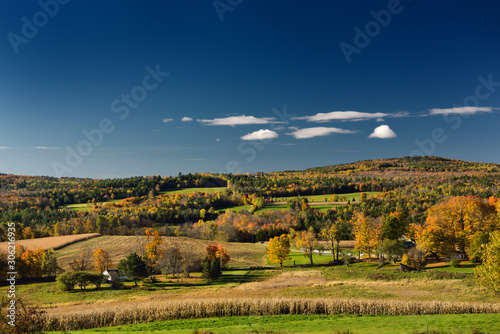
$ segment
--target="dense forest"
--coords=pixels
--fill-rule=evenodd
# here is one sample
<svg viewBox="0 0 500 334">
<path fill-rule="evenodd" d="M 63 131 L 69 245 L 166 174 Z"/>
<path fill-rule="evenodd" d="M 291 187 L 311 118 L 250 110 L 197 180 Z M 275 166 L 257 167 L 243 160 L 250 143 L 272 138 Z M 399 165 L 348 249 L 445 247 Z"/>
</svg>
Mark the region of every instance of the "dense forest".
<svg viewBox="0 0 500 334">
<path fill-rule="evenodd" d="M 459 220 L 463 226 L 456 234 L 467 235 L 466 240 L 460 239 L 452 249 L 465 251 L 477 232 L 487 236 L 498 228 L 500 187 L 500 166 L 495 164 L 467 162 L 436 157 L 408 157 L 402 158 L 374 160 L 294 171 L 247 174 L 180 174 L 174 177 L 150 176 L 103 180 L 22 176 L 0 174 L 0 227 L 5 231 L 7 222 L 16 221 L 18 239 L 92 232 L 116 235 L 131 235 L 143 233 L 144 227 L 152 227 L 167 235 L 180 235 L 199 238 L 249 242 L 264 241 L 283 233 L 312 230 L 319 236 L 327 227 L 338 226 L 338 239 L 356 239 L 360 245 L 363 227 L 370 236 L 365 245 L 374 252 L 377 244 L 387 239 L 394 240 L 402 238 L 432 244 L 439 235 L 428 232 L 446 222 Z M 320 210 L 308 204 L 307 195 L 326 195 L 325 200 L 348 193 L 360 193 L 377 192 L 375 196 L 361 196 L 361 201 L 333 205 L 327 210 Z M 267 211 L 262 209 L 279 197 L 287 199 L 287 209 Z M 88 205 L 85 210 L 72 210 L 68 205 L 82 203 Z M 475 217 L 476 227 L 466 227 L 466 220 Z M 168 192 L 187 188 L 197 188 L 191 192 Z M 437 254 L 446 254 L 436 246 L 431 250 Z M 236 211 L 231 208 L 245 205 L 250 207 Z M 464 207 L 473 210 L 459 214 Z M 459 206 L 450 212 L 448 206 Z M 208 191 L 219 186 L 219 191 Z M 3 242 L 7 233 L 2 233 Z"/>
</svg>

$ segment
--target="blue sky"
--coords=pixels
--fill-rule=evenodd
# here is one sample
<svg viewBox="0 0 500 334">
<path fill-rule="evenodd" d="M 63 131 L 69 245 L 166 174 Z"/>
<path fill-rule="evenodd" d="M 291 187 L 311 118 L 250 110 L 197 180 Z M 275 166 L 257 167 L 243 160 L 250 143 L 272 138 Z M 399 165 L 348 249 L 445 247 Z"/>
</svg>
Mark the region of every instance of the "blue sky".
<svg viewBox="0 0 500 334">
<path fill-rule="evenodd" d="M 0 69 L 0 173 L 108 178 L 138 175 L 175 175 L 179 172 L 245 172 L 291 170 L 370 159 L 425 154 L 475 161 L 500 163 L 498 127 L 500 119 L 500 4 L 493 1 L 282 1 L 125 1 L 115 2 L 44 0 L 38 2 L 4 1 L 0 3 Z"/>
</svg>

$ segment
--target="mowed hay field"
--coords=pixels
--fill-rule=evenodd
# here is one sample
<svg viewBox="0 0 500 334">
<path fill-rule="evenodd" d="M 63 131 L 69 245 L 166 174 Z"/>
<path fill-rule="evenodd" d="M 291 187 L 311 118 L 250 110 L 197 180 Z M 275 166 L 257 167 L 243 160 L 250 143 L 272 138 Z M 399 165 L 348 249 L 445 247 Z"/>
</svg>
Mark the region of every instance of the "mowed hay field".
<svg viewBox="0 0 500 334">
<path fill-rule="evenodd" d="M 90 233 L 86 234 L 71 235 L 50 237 L 32 239 L 16 240 L 16 245 L 22 245 L 25 249 L 29 249 L 34 250 L 38 248 L 41 248 L 46 250 L 51 249 L 57 250 L 69 245 L 86 240 L 100 236 L 100 233 Z M 0 245 L 0 250 L 7 251 L 8 242 L 2 242 Z"/>
<path fill-rule="evenodd" d="M 132 252 L 139 252 L 139 239 L 144 239 L 144 236 L 100 236 L 100 237 L 77 243 L 64 248 L 56 252 L 59 265 L 66 270 L 70 270 L 69 263 L 83 251 L 88 249 L 94 251 L 100 248 L 110 253 L 114 268 L 122 258 L 123 259 Z M 228 265 L 231 267 L 241 267 L 260 266 L 265 264 L 266 247 L 258 244 L 223 242 L 224 248 L 226 248 L 231 259 Z M 203 257 L 206 253 L 206 246 L 217 242 L 215 241 L 201 240 L 183 237 L 163 237 L 165 247 L 176 247 L 182 250 L 190 250 Z"/>
</svg>

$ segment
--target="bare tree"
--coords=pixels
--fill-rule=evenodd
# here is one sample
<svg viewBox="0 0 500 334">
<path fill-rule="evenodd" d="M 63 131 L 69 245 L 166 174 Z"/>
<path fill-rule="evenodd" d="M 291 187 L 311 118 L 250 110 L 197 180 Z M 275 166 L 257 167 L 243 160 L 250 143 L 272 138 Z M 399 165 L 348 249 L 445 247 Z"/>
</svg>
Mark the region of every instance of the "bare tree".
<svg viewBox="0 0 500 334">
<path fill-rule="evenodd" d="M 182 250 L 181 255 L 182 256 L 181 267 L 182 272 L 185 276 L 185 277 L 189 278 L 189 276 L 190 272 L 197 271 L 201 271 L 203 265 L 203 261 L 202 257 L 198 254 L 196 254 L 193 250 L 189 248 L 186 248 Z"/>
<path fill-rule="evenodd" d="M 165 263 L 164 271 L 166 275 L 170 273 L 174 279 L 176 274 L 181 272 L 182 267 L 183 257 L 181 251 L 176 247 L 169 247 L 165 252 L 163 257 L 165 260 L 164 265 Z"/>
<path fill-rule="evenodd" d="M 146 245 L 147 241 L 144 237 L 144 234 L 139 234 L 137 231 L 135 235 L 136 235 L 137 250 L 137 254 L 142 258 L 144 258 L 146 254 Z"/>
<path fill-rule="evenodd" d="M 70 263 L 70 267 L 75 271 L 84 271 L 89 269 L 92 268 L 93 262 L 93 254 L 90 248 L 86 247 L 84 248 L 83 248 L 80 254 L 71 262 Z"/>
</svg>

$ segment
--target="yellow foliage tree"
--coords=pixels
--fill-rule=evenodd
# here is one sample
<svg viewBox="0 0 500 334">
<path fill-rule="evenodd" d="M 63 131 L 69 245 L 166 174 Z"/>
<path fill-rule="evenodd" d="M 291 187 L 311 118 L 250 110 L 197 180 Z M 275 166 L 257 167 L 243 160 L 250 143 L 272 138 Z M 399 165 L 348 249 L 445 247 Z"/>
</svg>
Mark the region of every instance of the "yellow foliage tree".
<svg viewBox="0 0 500 334">
<path fill-rule="evenodd" d="M 271 262 L 278 263 L 282 266 L 284 260 L 289 259 L 290 247 L 290 242 L 289 238 L 287 234 L 282 234 L 282 235 L 270 239 L 267 249 L 268 256 Z"/>
<path fill-rule="evenodd" d="M 296 244 L 297 248 L 301 249 L 304 253 L 304 256 L 308 257 L 311 263 L 312 266 L 313 262 L 313 256 L 317 241 L 316 236 L 312 227 L 310 227 L 308 231 L 303 231 L 300 233 L 300 237 L 297 241 Z"/>
<path fill-rule="evenodd" d="M 109 268 L 112 263 L 112 261 L 108 252 L 103 250 L 103 249 L 98 248 L 100 249 L 95 250 L 93 255 L 94 259 L 94 268 L 101 273 L 109 269 Z"/>
<path fill-rule="evenodd" d="M 475 268 L 475 273 L 476 283 L 480 286 L 487 290 L 491 291 L 495 294 L 500 295 L 500 231 L 497 231 L 491 234 L 491 240 L 488 244 L 483 247 L 484 251 L 483 258 L 483 264 Z"/>
<path fill-rule="evenodd" d="M 165 251 L 165 248 L 163 244 L 162 234 L 158 231 L 151 228 L 146 228 L 145 231 L 146 244 L 145 245 L 145 259 L 144 259 L 146 263 L 148 268 L 148 272 L 151 274 L 157 272 L 157 268 L 158 261 L 162 258 Z"/>
<path fill-rule="evenodd" d="M 371 253 L 375 251 L 381 241 L 383 222 L 379 219 L 375 219 L 371 217 L 367 217 L 364 213 L 356 212 L 352 219 L 353 231 L 355 235 L 356 244 L 355 249 L 362 253 L 367 253 L 369 258 Z"/>
</svg>

